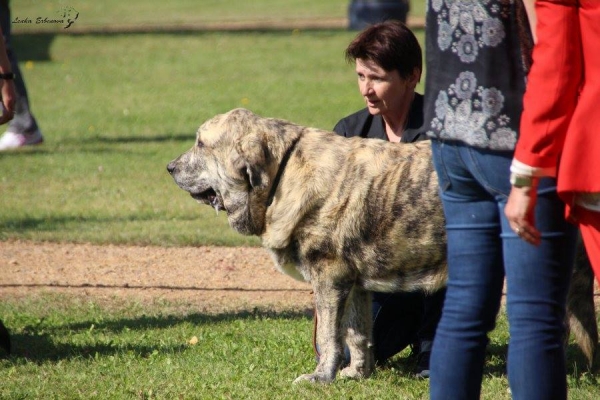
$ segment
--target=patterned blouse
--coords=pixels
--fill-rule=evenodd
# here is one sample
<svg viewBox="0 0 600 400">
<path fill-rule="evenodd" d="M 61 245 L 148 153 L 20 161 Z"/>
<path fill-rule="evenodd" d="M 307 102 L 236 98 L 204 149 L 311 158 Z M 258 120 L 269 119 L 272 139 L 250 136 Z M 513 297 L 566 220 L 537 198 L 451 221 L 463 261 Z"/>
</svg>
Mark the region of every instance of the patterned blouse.
<svg viewBox="0 0 600 400">
<path fill-rule="evenodd" d="M 474 147 L 495 150 L 513 150 L 516 144 L 528 69 L 531 64 L 532 39 L 524 6 L 521 0 L 427 0 L 427 13 L 426 58 L 427 62 L 425 98 L 425 123 L 424 128 L 432 139 L 461 142 Z"/>
</svg>

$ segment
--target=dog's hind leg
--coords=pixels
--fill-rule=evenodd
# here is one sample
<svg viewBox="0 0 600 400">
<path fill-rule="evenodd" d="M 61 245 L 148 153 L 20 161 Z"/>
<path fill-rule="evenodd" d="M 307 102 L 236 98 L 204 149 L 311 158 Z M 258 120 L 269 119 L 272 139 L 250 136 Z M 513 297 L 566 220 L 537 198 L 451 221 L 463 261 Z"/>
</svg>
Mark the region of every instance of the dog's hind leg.
<svg viewBox="0 0 600 400">
<path fill-rule="evenodd" d="M 350 365 L 343 369 L 339 374 L 343 377 L 355 379 L 366 378 L 370 376 L 374 369 L 374 357 L 372 349 L 372 324 L 371 293 L 355 286 L 352 291 L 349 298 L 344 321 L 344 326 L 346 330 L 346 343 L 350 351 Z"/>
<path fill-rule="evenodd" d="M 293 383 L 305 381 L 314 382 L 328 383 L 334 380 L 337 372 L 343 360 L 343 346 L 342 319 L 344 314 L 346 301 L 352 287 L 352 282 L 341 283 L 339 282 L 335 283 L 313 276 L 312 280 L 316 301 L 316 308 L 318 324 L 317 327 L 317 340 L 320 350 L 320 355 L 318 365 L 313 373 L 299 376 Z"/>
<path fill-rule="evenodd" d="M 586 358 L 588 363 L 587 367 L 592 368 L 596 351 L 598 346 L 598 330 L 595 310 L 594 297 L 594 275 L 584 246 L 580 236 L 577 246 L 577 252 L 571 284 L 569 290 L 567 302 L 567 332 L 572 332 L 576 342 L 582 351 Z"/>
</svg>

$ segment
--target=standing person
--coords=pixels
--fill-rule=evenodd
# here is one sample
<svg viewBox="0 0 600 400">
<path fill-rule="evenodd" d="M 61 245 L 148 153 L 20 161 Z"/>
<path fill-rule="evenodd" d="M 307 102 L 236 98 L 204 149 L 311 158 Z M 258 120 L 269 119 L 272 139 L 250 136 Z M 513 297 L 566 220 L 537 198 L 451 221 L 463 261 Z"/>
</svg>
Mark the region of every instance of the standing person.
<svg viewBox="0 0 600 400">
<path fill-rule="evenodd" d="M 600 42 L 600 0 L 572 0 L 560 1 L 538 0 L 536 4 L 537 26 L 537 43 L 533 52 L 534 64 L 529 75 L 521 124 L 521 133 L 511 168 L 515 182 L 505 211 L 513 229 L 527 242 L 536 245 L 540 242 L 540 233 L 535 216 L 538 207 L 535 189 L 541 177 L 558 177 L 558 193 L 565 202 L 567 218 L 579 226 L 596 276 L 600 282 L 600 136 L 600 52 L 597 47 Z"/>
<path fill-rule="evenodd" d="M 358 34 L 345 50 L 348 62 L 355 63 L 359 90 L 366 103 L 367 107 L 340 120 L 334 128 L 335 133 L 347 137 L 357 136 L 406 143 L 428 139 L 421 129 L 423 122 L 423 96 L 415 92 L 422 70 L 422 51 L 417 39 L 407 26 L 399 21 L 390 20 L 370 26 Z M 417 355 L 416 373 L 418 377 L 428 378 L 430 352 L 444 297 L 444 289 L 430 295 L 422 293 L 372 293 L 373 325 L 373 342 L 376 363 L 381 364 L 410 344 Z"/>
<path fill-rule="evenodd" d="M 13 80 L 14 76 L 11 69 L 11 65 L 7 55 L 6 49 L 4 45 L 3 35 L 0 32 L 0 97 L 1 101 L 0 102 L 0 125 L 5 123 L 12 119 L 14 114 L 14 105 L 17 97 L 15 87 Z M 5 350 L 8 355 L 11 351 L 11 346 L 10 335 L 0 319 L 0 348 Z"/>
<path fill-rule="evenodd" d="M 534 246 L 521 240 L 513 230 L 503 212 L 512 186 L 509 181 L 510 167 L 518 135 L 523 96 L 533 40 L 522 0 L 457 0 L 453 1 L 429 0 L 428 5 L 426 40 L 427 72 L 425 98 L 425 125 L 432 140 L 432 152 L 439 179 L 440 191 L 446 219 L 449 276 L 442 316 L 437 329 L 431 357 L 430 393 L 432 399 L 478 399 L 480 395 L 488 333 L 494 329 L 506 278 L 506 304 L 509 326 L 509 338 L 507 369 L 511 393 L 514 399 L 565 399 L 567 391 L 565 357 L 563 345 L 565 306 L 574 256 L 576 228 L 564 220 L 563 205 L 556 192 L 556 180 L 551 178 L 540 179 L 537 189 L 537 205 L 535 219 L 541 234 L 540 245 Z"/>
<path fill-rule="evenodd" d="M 43 137 L 35 119 L 30 110 L 28 96 L 24 81 L 16 58 L 11 46 L 11 22 L 9 0 L 0 0 L 0 23 L 4 38 L 3 45 L 5 45 L 8 56 L 14 76 L 17 94 L 14 117 L 8 126 L 6 131 L 0 138 L 0 151 L 13 149 L 28 145 L 38 144 L 43 142 Z"/>
<path fill-rule="evenodd" d="M 12 119 L 14 115 L 16 99 L 17 99 L 17 95 L 14 82 L 14 74 L 12 71 L 11 64 L 8 57 L 2 33 L 0 35 L 0 83 L 1 87 L 0 96 L 1 101 L 0 106 L 1 115 L 0 116 L 0 125 L 4 124 Z"/>
</svg>

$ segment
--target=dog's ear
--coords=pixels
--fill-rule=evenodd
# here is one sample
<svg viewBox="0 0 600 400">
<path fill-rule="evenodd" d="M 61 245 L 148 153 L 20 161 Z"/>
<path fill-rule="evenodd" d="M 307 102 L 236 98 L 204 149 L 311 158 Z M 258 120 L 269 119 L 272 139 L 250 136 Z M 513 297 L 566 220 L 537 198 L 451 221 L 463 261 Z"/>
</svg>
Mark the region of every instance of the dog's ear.
<svg viewBox="0 0 600 400">
<path fill-rule="evenodd" d="M 235 144 L 236 155 L 234 157 L 234 167 L 246 174 L 251 187 L 255 189 L 265 189 L 269 184 L 269 177 L 267 172 L 268 150 L 261 134 L 253 133 L 239 137 L 239 139 Z"/>
<path fill-rule="evenodd" d="M 269 186 L 269 176 L 267 172 L 269 157 L 269 152 L 266 134 L 260 130 L 261 122 L 262 119 L 250 111 L 242 108 L 238 108 L 229 112 L 227 116 L 227 124 L 228 128 L 233 134 L 235 142 L 235 149 L 232 162 L 235 168 L 245 174 L 249 183 L 253 189 L 263 189 Z"/>
</svg>

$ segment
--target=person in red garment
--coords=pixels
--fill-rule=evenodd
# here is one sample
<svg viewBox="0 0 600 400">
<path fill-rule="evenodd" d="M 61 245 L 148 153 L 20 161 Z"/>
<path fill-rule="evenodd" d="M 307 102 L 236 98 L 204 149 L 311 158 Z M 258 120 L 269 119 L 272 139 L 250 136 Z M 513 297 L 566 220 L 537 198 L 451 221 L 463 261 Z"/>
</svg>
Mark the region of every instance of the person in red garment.
<svg viewBox="0 0 600 400">
<path fill-rule="evenodd" d="M 557 192 L 566 204 L 566 217 L 580 228 L 596 277 L 600 282 L 600 49 L 600 0 L 538 0 L 535 5 L 537 42 L 533 54 L 533 65 L 529 74 L 520 129 L 520 134 L 511 168 L 511 182 L 513 186 L 505 209 L 505 213 L 513 230 L 524 240 L 537 245 L 541 239 L 533 217 L 536 204 L 536 185 L 540 177 L 558 177 Z"/>
</svg>

